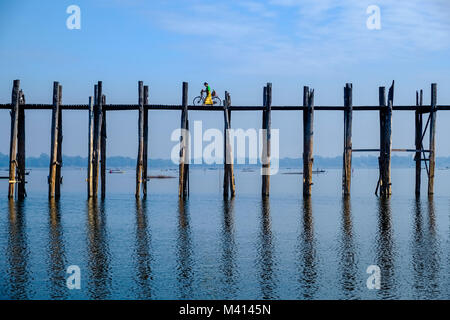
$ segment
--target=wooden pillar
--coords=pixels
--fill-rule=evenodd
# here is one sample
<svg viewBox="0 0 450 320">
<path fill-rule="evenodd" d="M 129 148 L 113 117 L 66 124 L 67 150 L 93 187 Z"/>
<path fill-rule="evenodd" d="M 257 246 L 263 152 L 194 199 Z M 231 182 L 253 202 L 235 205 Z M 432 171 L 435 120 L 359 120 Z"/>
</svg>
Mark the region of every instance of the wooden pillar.
<svg viewBox="0 0 450 320">
<path fill-rule="evenodd" d="M 142 180 L 143 162 L 144 137 L 144 97 L 144 93 L 143 82 L 139 80 L 138 85 L 138 92 L 139 96 L 138 100 L 139 104 L 138 130 L 138 151 L 136 171 L 136 190 L 135 197 L 138 198 L 140 197 L 141 184 Z"/>
<path fill-rule="evenodd" d="M 16 153 L 18 131 L 19 105 L 19 100 L 20 96 L 19 92 L 20 86 L 20 80 L 14 80 L 13 85 L 11 103 L 11 123 L 10 146 L 10 152 L 9 175 L 9 179 L 8 198 L 13 198 L 15 189 L 16 178 L 17 158 L 17 151 Z"/>
<path fill-rule="evenodd" d="M 347 83 L 344 89 L 344 141 L 343 164 L 343 191 L 344 195 L 350 195 L 351 184 L 352 162 L 352 107 L 352 84 Z"/>
<path fill-rule="evenodd" d="M 188 172 L 185 172 L 189 169 L 186 165 L 187 159 L 187 155 L 188 135 L 187 131 L 188 125 L 188 83 L 183 81 L 182 96 L 182 107 L 181 120 L 180 151 L 179 176 L 179 197 L 185 198 L 187 195 L 186 185 Z"/>
<path fill-rule="evenodd" d="M 103 82 L 99 81 L 95 88 L 95 94 L 96 102 L 94 108 L 94 123 L 93 152 L 93 197 L 97 198 L 98 194 L 99 176 L 99 171 L 101 151 L 101 138 L 102 116 L 102 83 Z"/>
<path fill-rule="evenodd" d="M 434 187 L 435 165 L 435 131 L 436 127 L 437 95 L 437 86 L 435 82 L 431 86 L 431 102 L 430 113 L 429 144 L 430 153 L 429 158 L 429 167 L 428 190 L 428 195 L 432 195 L 434 192 Z"/>
<path fill-rule="evenodd" d="M 303 195 L 307 196 L 311 196 L 312 177 L 313 159 L 313 129 L 314 107 L 314 90 L 309 90 L 308 86 L 305 86 L 303 96 L 303 106 L 305 107 L 303 110 L 303 177 Z"/>
<path fill-rule="evenodd" d="M 379 90 L 380 112 L 380 185 L 380 194 L 384 197 L 389 197 L 391 194 L 391 161 L 392 139 L 392 114 L 394 87 L 394 82 L 389 90 L 388 103 L 386 106 L 385 88 L 381 86 Z"/>
<path fill-rule="evenodd" d="M 422 128 L 423 124 L 422 120 L 423 120 L 421 107 L 423 102 L 423 92 L 424 91 L 420 90 L 420 94 L 416 90 L 416 106 L 417 108 L 415 112 L 415 147 L 416 151 L 414 160 L 416 164 L 415 167 L 415 192 L 416 196 L 420 195 L 421 181 L 421 162 L 422 157 L 420 151 L 417 150 L 423 150 L 422 137 Z"/>
<path fill-rule="evenodd" d="M 262 142 L 262 181 L 262 197 L 268 197 L 270 192 L 270 174 L 271 140 L 271 115 L 272 93 L 272 83 L 267 83 L 264 92 L 264 96 L 263 103 L 264 101 L 263 120 L 262 127 L 263 131 Z"/>
<path fill-rule="evenodd" d="M 53 88 L 53 103 L 52 116 L 51 139 L 50 164 L 49 167 L 49 176 L 48 180 L 49 186 L 49 198 L 58 198 L 56 185 L 60 182 L 57 179 L 58 156 L 58 150 L 59 134 L 60 126 L 59 128 L 60 112 L 60 87 L 59 83 L 55 81 Z"/>
<path fill-rule="evenodd" d="M 235 197 L 235 189 L 234 168 L 233 161 L 234 161 L 231 144 L 231 135 L 229 131 L 231 128 L 230 112 L 229 108 L 231 104 L 230 94 L 226 91 L 225 93 L 224 110 L 224 165 L 224 172 L 223 195 L 224 197 L 228 197 L 230 191 L 231 197 Z"/>
<path fill-rule="evenodd" d="M 102 113 L 101 134 L 100 132 L 101 139 L 100 143 L 101 173 L 101 198 L 105 200 L 106 192 L 106 145 L 107 141 L 106 124 L 106 108 L 104 107 L 106 103 L 106 96 L 102 94 Z"/>
<path fill-rule="evenodd" d="M 26 181 L 26 161 L 25 138 L 25 111 L 23 106 L 25 103 L 25 97 L 21 89 L 19 92 L 19 100 L 18 121 L 17 154 L 17 165 L 18 195 L 18 199 L 21 200 L 26 197 L 26 191 L 25 187 Z"/>
<path fill-rule="evenodd" d="M 61 109 L 62 101 L 62 87 L 60 84 L 58 88 L 59 92 L 58 91 L 59 106 L 58 119 L 58 123 L 57 150 L 57 162 L 56 166 L 55 185 L 55 198 L 59 199 L 61 194 L 61 189 L 62 177 L 61 172 L 63 160 L 62 159 L 62 143 L 63 139 L 62 116 L 62 107 Z"/>
<path fill-rule="evenodd" d="M 93 196 L 93 175 L 94 143 L 93 144 L 94 136 L 94 101 L 93 96 L 89 97 L 89 123 L 88 146 L 88 163 L 87 178 L 88 198 L 94 197 Z"/>
<path fill-rule="evenodd" d="M 143 171 L 142 175 L 143 187 L 143 197 L 146 198 L 147 196 L 147 192 L 148 170 L 148 108 L 146 107 L 148 104 L 148 86 L 144 86 L 144 109 L 143 118 L 144 124 L 143 133 L 144 137 L 143 156 Z"/>
</svg>

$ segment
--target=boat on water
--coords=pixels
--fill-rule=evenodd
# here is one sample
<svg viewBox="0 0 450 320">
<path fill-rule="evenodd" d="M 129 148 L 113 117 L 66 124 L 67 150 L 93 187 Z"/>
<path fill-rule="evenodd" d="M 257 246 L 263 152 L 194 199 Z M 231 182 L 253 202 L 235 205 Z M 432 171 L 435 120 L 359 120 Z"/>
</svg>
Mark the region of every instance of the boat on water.
<svg viewBox="0 0 450 320">
<path fill-rule="evenodd" d="M 121 174 L 125 172 L 125 171 L 118 169 L 110 169 L 109 172 L 111 174 Z"/>
</svg>

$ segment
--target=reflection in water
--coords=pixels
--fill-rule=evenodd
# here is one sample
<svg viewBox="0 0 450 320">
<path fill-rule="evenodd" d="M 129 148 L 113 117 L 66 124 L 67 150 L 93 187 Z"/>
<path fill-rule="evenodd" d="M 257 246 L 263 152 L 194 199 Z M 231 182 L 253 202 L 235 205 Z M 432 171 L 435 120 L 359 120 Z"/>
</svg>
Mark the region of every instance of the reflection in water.
<svg viewBox="0 0 450 320">
<path fill-rule="evenodd" d="M 341 258 L 339 262 L 339 266 L 341 273 L 340 283 L 342 292 L 347 299 L 355 298 L 356 291 L 358 287 L 356 276 L 358 273 L 356 262 L 356 252 L 353 237 L 353 229 L 350 197 L 344 195 L 342 198 L 342 208 L 341 231 L 341 239 L 339 249 Z"/>
<path fill-rule="evenodd" d="M 106 216 L 104 208 L 104 202 L 102 201 L 99 208 L 98 199 L 88 199 L 88 223 L 87 227 L 88 245 L 88 266 L 89 270 L 88 291 L 91 298 L 96 299 L 106 299 L 110 294 L 112 289 L 111 287 L 110 258 L 106 228 Z"/>
<path fill-rule="evenodd" d="M 180 295 L 180 299 L 191 299 L 194 291 L 193 285 L 194 283 L 193 275 L 194 276 L 193 271 L 192 242 L 191 235 L 189 211 L 189 206 L 187 201 L 183 199 L 179 199 L 178 206 L 179 222 L 178 226 L 177 251 L 177 262 L 178 280 Z"/>
<path fill-rule="evenodd" d="M 137 273 L 135 278 L 138 288 L 138 299 L 148 299 L 152 298 L 152 291 L 151 282 L 153 278 L 151 266 L 152 257 L 150 253 L 151 236 L 148 230 L 146 201 L 142 201 L 141 199 L 136 199 L 136 228 L 135 257 L 135 261 Z"/>
<path fill-rule="evenodd" d="M 66 264 L 65 249 L 62 228 L 61 229 L 60 202 L 50 198 L 49 203 L 48 228 L 49 236 L 47 264 L 48 264 L 48 271 L 50 282 L 50 286 L 49 290 L 52 299 L 63 299 L 67 297 L 66 276 Z"/>
<path fill-rule="evenodd" d="M 11 299 L 30 299 L 30 273 L 28 269 L 29 259 L 29 253 L 26 226 L 24 212 L 25 201 L 15 201 L 11 198 L 8 203 L 9 215 L 8 234 L 7 259 L 9 266 L 6 271 L 8 279 L 8 291 Z"/>
<path fill-rule="evenodd" d="M 223 203 L 222 246 L 221 273 L 224 277 L 222 282 L 223 288 L 224 299 L 231 299 L 235 297 L 238 291 L 238 274 L 236 260 L 236 249 L 234 223 L 234 197 L 230 199 L 224 197 Z"/>
<path fill-rule="evenodd" d="M 394 298 L 396 289 L 396 280 L 394 272 L 395 265 L 394 264 L 394 245 L 391 214 L 390 198 L 384 197 L 380 197 L 378 200 L 378 232 L 376 242 L 376 246 L 377 264 L 381 270 L 381 290 L 378 291 L 382 298 Z"/>
<path fill-rule="evenodd" d="M 414 209 L 415 207 L 414 232 L 412 254 L 412 265 L 414 272 L 414 280 L 415 298 L 422 298 L 426 297 L 431 298 L 439 293 L 439 281 L 438 274 L 440 266 L 439 255 L 439 246 L 436 235 L 434 204 L 433 198 L 429 196 L 428 203 L 428 229 L 425 228 L 422 215 L 422 208 L 420 198 L 416 198 Z"/>
<path fill-rule="evenodd" d="M 318 289 L 317 278 L 317 263 L 316 242 L 314 234 L 313 217 L 312 213 L 311 196 L 304 196 L 303 202 L 302 228 L 299 237 L 299 245 L 298 249 L 300 257 L 299 258 L 299 276 L 300 292 L 301 294 L 299 298 L 309 299 L 313 299 Z"/>
<path fill-rule="evenodd" d="M 276 281 L 275 277 L 276 271 L 276 260 L 274 257 L 274 252 L 273 237 L 271 229 L 270 204 L 268 197 L 263 197 L 261 205 L 261 226 L 257 250 L 257 264 L 260 271 L 259 279 L 261 290 L 261 299 L 277 299 L 276 286 Z"/>
</svg>

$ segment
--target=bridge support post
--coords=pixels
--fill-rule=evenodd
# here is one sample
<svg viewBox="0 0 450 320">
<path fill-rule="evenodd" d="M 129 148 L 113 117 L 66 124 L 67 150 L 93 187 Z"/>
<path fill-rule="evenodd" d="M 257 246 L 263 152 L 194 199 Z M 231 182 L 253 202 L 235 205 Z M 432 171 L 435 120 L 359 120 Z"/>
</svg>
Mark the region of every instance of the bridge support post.
<svg viewBox="0 0 450 320">
<path fill-rule="evenodd" d="M 435 130 L 436 126 L 437 96 L 437 86 L 435 82 L 431 86 L 431 100 L 430 113 L 429 144 L 430 153 L 429 158 L 429 166 L 428 189 L 428 195 L 432 195 L 434 192 L 434 187 L 435 165 Z"/>
<path fill-rule="evenodd" d="M 313 160 L 313 129 L 314 107 L 314 90 L 310 90 L 309 87 L 305 86 L 303 94 L 303 106 L 305 107 L 303 111 L 303 196 L 310 196 L 311 194 L 312 178 Z"/>
<path fill-rule="evenodd" d="M 138 92 L 139 96 L 138 100 L 139 106 L 138 129 L 138 151 L 136 171 L 136 190 L 135 197 L 138 198 L 140 197 L 140 193 L 142 180 L 143 164 L 143 160 L 144 138 L 144 97 L 144 93 L 143 82 L 139 80 L 138 85 Z"/>
<path fill-rule="evenodd" d="M 188 150 L 189 139 L 188 124 L 188 83 L 183 81 L 182 96 L 182 108 L 181 119 L 180 152 L 179 175 L 179 197 L 186 198 L 188 194 L 188 181 L 189 177 Z"/>
<path fill-rule="evenodd" d="M 88 161 L 87 180 L 88 198 L 92 198 L 93 196 L 93 174 L 94 146 L 94 142 L 93 144 L 94 138 L 94 100 L 92 96 L 90 96 L 89 99 L 89 122 L 88 145 Z"/>
<path fill-rule="evenodd" d="M 262 197 L 268 197 L 270 193 L 270 175 L 271 171 L 270 167 L 271 153 L 271 115 L 272 93 L 272 84 L 268 82 L 264 90 L 264 96 L 263 100 L 264 106 L 262 124 L 263 133 L 262 136 L 262 155 L 261 159 L 262 165 Z"/>
<path fill-rule="evenodd" d="M 391 162 L 392 140 L 392 111 L 393 105 L 394 83 L 393 83 L 389 90 L 388 99 L 388 104 L 386 105 L 385 87 L 380 87 L 379 92 L 379 99 L 381 108 L 380 111 L 380 182 L 380 195 L 384 197 L 389 197 L 391 194 Z"/>
<path fill-rule="evenodd" d="M 52 117 L 51 138 L 51 142 L 50 161 L 48 182 L 49 184 L 49 198 L 59 198 L 60 194 L 59 192 L 60 190 L 60 168 L 61 163 L 57 161 L 60 160 L 58 156 L 59 156 L 60 148 L 59 144 L 61 143 L 62 136 L 60 132 L 61 129 L 60 124 L 61 119 L 62 121 L 61 112 L 61 97 L 62 89 L 58 82 L 55 81 L 53 87 L 53 100 Z"/>
<path fill-rule="evenodd" d="M 235 197 L 235 187 L 234 168 L 233 161 L 234 163 L 233 152 L 231 146 L 231 135 L 229 131 L 231 128 L 231 121 L 230 117 L 232 112 L 228 109 L 231 104 L 230 94 L 226 91 L 225 93 L 224 110 L 224 172 L 223 195 L 226 199 L 231 192 L 231 197 Z"/>
<path fill-rule="evenodd" d="M 344 89 L 344 141 L 343 164 L 343 191 L 344 195 L 350 195 L 351 184 L 352 162 L 352 113 L 353 109 L 352 100 L 352 84 L 347 83 Z"/>
<path fill-rule="evenodd" d="M 63 162 L 62 157 L 62 151 L 63 133 L 62 108 L 61 110 L 62 100 L 62 85 L 59 85 L 59 91 L 58 95 L 59 101 L 58 124 L 57 149 L 57 160 L 55 182 L 56 182 L 55 187 L 55 198 L 59 199 L 61 194 L 61 190 L 62 176 L 61 171 Z"/>
<path fill-rule="evenodd" d="M 415 112 L 415 146 L 416 150 L 414 161 L 415 159 L 415 195 L 418 196 L 420 195 L 421 181 L 421 165 L 422 159 L 421 152 L 417 150 L 423 150 L 422 135 L 423 120 L 422 111 L 418 109 L 423 105 L 423 92 L 424 91 L 420 90 L 420 94 L 416 90 L 416 107 L 418 108 Z"/>
<path fill-rule="evenodd" d="M 26 161 L 25 138 L 25 111 L 23 106 L 25 103 L 25 97 L 21 89 L 19 92 L 19 100 L 18 121 L 17 156 L 17 170 L 18 189 L 17 192 L 19 201 L 26 197 L 26 190 L 25 186 L 26 182 Z"/>
<path fill-rule="evenodd" d="M 143 194 L 144 200 L 147 196 L 147 191 L 148 171 L 148 108 L 144 106 L 148 105 L 148 96 L 149 92 L 148 90 L 148 86 L 144 86 L 144 100 L 143 123 L 143 170 L 142 174 L 143 188 Z"/>
<path fill-rule="evenodd" d="M 94 106 L 94 125 L 93 148 L 93 197 L 97 198 L 98 196 L 99 175 L 99 171 L 101 152 L 101 133 L 103 109 L 102 102 L 102 82 L 98 80 L 98 83 L 95 87 L 95 98 L 96 102 Z"/>
<path fill-rule="evenodd" d="M 104 107 L 106 103 L 106 96 L 102 94 L 102 115 L 101 134 L 100 132 L 101 140 L 100 144 L 101 152 L 100 150 L 101 161 L 100 159 L 101 165 L 101 198 L 105 200 L 106 192 L 106 145 L 107 141 L 106 124 L 106 108 Z"/>
</svg>

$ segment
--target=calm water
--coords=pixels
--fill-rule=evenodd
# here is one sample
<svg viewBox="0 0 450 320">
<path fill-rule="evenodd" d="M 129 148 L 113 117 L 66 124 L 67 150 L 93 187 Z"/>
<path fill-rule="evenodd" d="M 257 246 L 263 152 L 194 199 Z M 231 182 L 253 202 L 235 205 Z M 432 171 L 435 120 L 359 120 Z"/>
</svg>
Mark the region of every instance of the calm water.
<svg viewBox="0 0 450 320">
<path fill-rule="evenodd" d="M 134 173 L 131 168 L 124 174 L 108 175 L 107 200 L 95 202 L 86 201 L 85 170 L 63 170 L 64 180 L 61 200 L 57 203 L 47 201 L 46 170 L 33 170 L 28 179 L 28 198 L 23 202 L 10 202 L 6 199 L 7 181 L 0 181 L 0 298 L 7 299 L 358 299 L 409 299 L 450 298 L 450 171 L 437 171 L 435 195 L 433 199 L 423 196 L 419 199 L 414 198 L 414 171 L 407 169 L 393 169 L 393 197 L 385 202 L 374 196 L 378 170 L 356 170 L 353 175 L 352 196 L 350 200 L 342 200 L 340 188 L 341 170 L 328 170 L 324 175 L 315 175 L 312 199 L 303 199 L 301 193 L 301 176 L 280 174 L 271 178 L 271 198 L 264 202 L 260 196 L 260 172 L 236 172 L 237 196 L 233 201 L 224 201 L 221 195 L 222 170 L 191 169 L 191 196 L 185 203 L 179 202 L 177 195 L 177 179 L 151 180 L 149 184 L 150 197 L 145 201 L 135 201 L 134 196 Z M 81 290 L 67 290 L 66 285 L 66 270 L 69 265 L 78 265 L 81 269 Z M 367 290 L 368 265 L 379 265 L 382 277 L 380 290 Z M 177 171 L 161 172 L 177 176 Z"/>
</svg>

